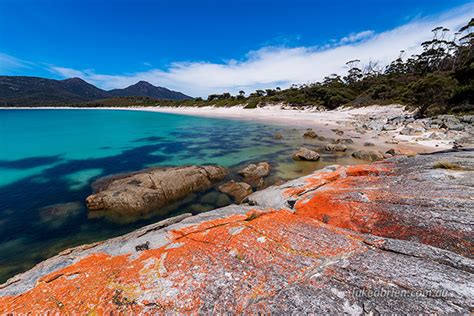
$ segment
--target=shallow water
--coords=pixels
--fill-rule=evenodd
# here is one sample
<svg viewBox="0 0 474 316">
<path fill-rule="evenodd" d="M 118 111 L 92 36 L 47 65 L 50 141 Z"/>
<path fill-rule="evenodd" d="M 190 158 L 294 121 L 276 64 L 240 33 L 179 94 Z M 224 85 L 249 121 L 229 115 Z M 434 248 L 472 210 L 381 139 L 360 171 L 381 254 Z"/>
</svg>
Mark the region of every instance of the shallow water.
<svg viewBox="0 0 474 316">
<path fill-rule="evenodd" d="M 228 197 L 213 190 L 193 195 L 164 209 L 144 215 L 124 217 L 110 213 L 88 212 L 84 204 L 85 197 L 91 193 L 90 184 L 99 177 L 117 173 L 142 169 L 152 166 L 174 166 L 192 164 L 218 164 L 235 169 L 249 162 L 268 161 L 273 165 L 273 170 L 269 180 L 278 178 L 289 179 L 307 174 L 326 165 L 338 163 L 358 163 L 345 155 L 323 152 L 321 162 L 295 162 L 291 160 L 291 153 L 300 146 L 321 147 L 323 143 L 302 138 L 302 129 L 269 125 L 244 121 L 218 119 L 136 111 L 92 110 L 1 110 L 0 115 L 0 283 L 17 273 L 24 271 L 36 263 L 54 255 L 63 249 L 120 235 L 147 224 L 185 212 L 197 213 L 232 203 Z M 274 140 L 273 135 L 279 131 L 285 136 L 283 140 Z"/>
</svg>

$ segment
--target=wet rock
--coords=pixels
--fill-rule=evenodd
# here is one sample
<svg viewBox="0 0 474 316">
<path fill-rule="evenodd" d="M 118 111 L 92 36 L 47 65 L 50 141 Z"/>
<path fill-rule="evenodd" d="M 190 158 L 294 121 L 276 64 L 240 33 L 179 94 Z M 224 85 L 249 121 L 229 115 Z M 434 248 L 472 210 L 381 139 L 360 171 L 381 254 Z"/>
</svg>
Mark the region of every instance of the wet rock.
<svg viewBox="0 0 474 316">
<path fill-rule="evenodd" d="M 292 155 L 293 160 L 302 161 L 317 161 L 320 157 L 319 153 L 318 153 L 315 151 L 302 147 Z"/>
<path fill-rule="evenodd" d="M 392 148 L 385 152 L 386 153 L 393 156 L 403 155 L 410 156 L 415 156 L 418 154 L 414 151 L 409 149 L 397 148 Z"/>
<path fill-rule="evenodd" d="M 77 202 L 70 202 L 66 203 L 63 203 L 51 205 L 44 207 L 39 210 L 40 217 L 42 222 L 47 223 L 53 226 L 60 226 L 69 220 L 79 215 L 83 211 L 83 207 L 81 203 Z"/>
<path fill-rule="evenodd" d="M 375 150 L 358 150 L 360 151 L 355 151 L 352 155 L 354 158 L 366 161 L 372 162 L 385 159 L 384 158 L 384 154 L 379 151 Z"/>
<path fill-rule="evenodd" d="M 257 164 L 250 164 L 246 167 L 242 169 L 238 172 L 242 177 L 246 178 L 261 177 L 265 177 L 269 175 L 271 168 L 270 164 L 267 162 L 261 162 Z"/>
<path fill-rule="evenodd" d="M 370 142 L 364 142 L 363 146 L 370 147 L 376 146 L 375 145 L 375 144 Z"/>
<path fill-rule="evenodd" d="M 335 135 L 339 135 L 340 136 L 344 134 L 344 131 L 339 129 L 333 129 L 331 130 L 337 134 Z"/>
<path fill-rule="evenodd" d="M 227 194 L 230 196 L 239 204 L 249 195 L 253 192 L 252 188 L 253 187 L 248 184 L 244 182 L 236 182 L 232 180 L 220 186 L 219 185 L 219 190 L 223 193 Z"/>
<path fill-rule="evenodd" d="M 337 144 L 352 144 L 355 142 L 352 139 L 348 138 L 343 138 L 341 139 L 337 139 L 332 142 L 332 143 Z"/>
<path fill-rule="evenodd" d="M 274 134 L 273 138 L 277 140 L 279 140 L 283 139 L 283 135 L 281 133 L 278 133 Z"/>
<path fill-rule="evenodd" d="M 186 166 L 188 167 L 165 168 L 153 168 L 130 174 L 99 181 L 95 186 L 98 192 L 86 198 L 87 207 L 91 210 L 112 210 L 116 212 L 131 213 L 138 213 L 160 208 L 172 202 L 183 198 L 190 193 L 204 190 L 210 188 L 214 182 L 220 181 L 226 176 L 227 172 L 225 168 L 217 166 Z"/>
<path fill-rule="evenodd" d="M 314 130 L 307 130 L 303 135 L 303 137 L 308 138 L 317 138 L 318 136 Z"/>
<path fill-rule="evenodd" d="M 328 144 L 325 146 L 325 150 L 328 151 L 332 151 L 343 152 L 347 150 L 347 146 L 346 145 L 338 144 Z"/>
<path fill-rule="evenodd" d="M 263 178 L 269 175 L 271 167 L 268 162 L 261 162 L 257 164 L 250 164 L 246 167 L 238 172 L 244 179 L 244 183 L 245 182 L 251 185 L 255 188 L 260 188 L 264 186 L 264 180 Z"/>
</svg>

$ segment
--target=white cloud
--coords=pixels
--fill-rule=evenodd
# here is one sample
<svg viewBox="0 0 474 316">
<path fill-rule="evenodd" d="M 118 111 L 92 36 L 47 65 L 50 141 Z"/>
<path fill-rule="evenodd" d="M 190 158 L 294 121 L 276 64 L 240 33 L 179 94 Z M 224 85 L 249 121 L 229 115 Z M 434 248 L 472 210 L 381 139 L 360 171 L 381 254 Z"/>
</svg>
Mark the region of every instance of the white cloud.
<svg viewBox="0 0 474 316">
<path fill-rule="evenodd" d="M 420 43 L 431 37 L 431 29 L 441 25 L 455 31 L 474 15 L 474 5 L 469 4 L 435 17 L 412 20 L 406 24 L 386 32 L 376 33 L 370 30 L 358 33 L 351 34 L 339 40 L 336 45 L 324 47 L 265 47 L 248 53 L 242 61 L 233 60 L 220 63 L 200 62 L 174 62 L 166 70 L 156 69 L 136 73 L 117 75 L 98 74 L 92 70 L 77 70 L 61 67 L 51 67 L 51 71 L 64 77 L 78 76 L 91 83 L 106 89 L 121 88 L 141 80 L 196 96 L 206 96 L 211 93 L 218 93 L 226 91 L 234 93 L 242 89 L 248 92 L 261 88 L 286 87 L 291 85 L 318 81 L 333 73 L 345 73 L 345 63 L 352 59 L 360 59 L 362 64 L 372 61 L 377 61 L 383 65 L 388 63 L 399 55 L 399 50 L 405 50 L 407 55 L 418 52 Z"/>
<path fill-rule="evenodd" d="M 339 44 L 345 44 L 357 42 L 368 38 L 372 36 L 375 32 L 372 30 L 368 30 L 357 33 L 352 33 L 347 36 L 342 38 L 339 40 Z"/>
<path fill-rule="evenodd" d="M 0 53 L 0 73 L 4 73 L 20 68 L 30 68 L 31 63 L 14 57 L 6 54 Z"/>
</svg>

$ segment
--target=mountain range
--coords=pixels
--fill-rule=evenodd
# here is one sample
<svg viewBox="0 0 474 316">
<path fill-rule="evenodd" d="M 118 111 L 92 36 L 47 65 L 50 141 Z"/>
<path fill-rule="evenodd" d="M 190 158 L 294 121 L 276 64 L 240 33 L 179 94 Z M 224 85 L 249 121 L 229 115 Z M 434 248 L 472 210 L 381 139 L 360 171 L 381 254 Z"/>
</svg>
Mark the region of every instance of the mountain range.
<svg viewBox="0 0 474 316">
<path fill-rule="evenodd" d="M 52 105 L 79 103 L 111 98 L 124 97 L 146 97 L 154 99 L 167 100 L 185 100 L 193 98 L 180 92 L 170 90 L 166 88 L 153 85 L 145 81 L 140 81 L 135 84 L 122 89 L 114 89 L 109 91 L 101 89 L 79 78 L 73 78 L 62 80 L 58 80 L 35 77 L 19 76 L 0 76 L 0 106 L 19 106 Z"/>
</svg>

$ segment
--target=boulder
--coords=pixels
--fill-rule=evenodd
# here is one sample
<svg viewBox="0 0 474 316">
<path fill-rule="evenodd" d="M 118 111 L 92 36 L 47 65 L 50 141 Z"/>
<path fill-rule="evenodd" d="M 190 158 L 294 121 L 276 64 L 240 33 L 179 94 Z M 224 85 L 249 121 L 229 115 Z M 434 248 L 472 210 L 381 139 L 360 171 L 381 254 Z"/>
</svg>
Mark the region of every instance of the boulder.
<svg viewBox="0 0 474 316">
<path fill-rule="evenodd" d="M 246 178 L 261 177 L 265 177 L 269 175 L 271 168 L 270 164 L 267 162 L 261 162 L 257 164 L 250 164 L 246 167 L 242 169 L 238 172 L 242 177 Z"/>
<path fill-rule="evenodd" d="M 347 138 L 343 138 L 341 139 L 336 139 L 332 141 L 332 143 L 337 144 L 352 144 L 355 142 L 351 139 Z"/>
<path fill-rule="evenodd" d="M 397 148 L 392 148 L 385 152 L 388 154 L 392 156 L 404 155 L 409 156 L 416 156 L 417 154 L 418 153 L 414 151 L 409 149 Z"/>
<path fill-rule="evenodd" d="M 332 129 L 332 130 L 335 134 L 340 136 L 344 134 L 344 131 L 339 129 Z"/>
<path fill-rule="evenodd" d="M 326 151 L 332 151 L 343 152 L 347 150 L 347 146 L 342 144 L 327 144 L 325 148 Z"/>
<path fill-rule="evenodd" d="M 283 135 L 281 133 L 278 133 L 274 134 L 273 138 L 277 140 L 279 140 L 283 139 Z"/>
<path fill-rule="evenodd" d="M 87 207 L 92 211 L 99 210 L 111 210 L 121 213 L 137 213 L 150 211 L 154 209 L 158 209 L 172 202 L 183 198 L 190 193 L 204 190 L 210 188 L 214 182 L 220 181 L 226 176 L 227 172 L 225 168 L 218 166 L 190 166 L 170 168 L 152 168 L 129 174 L 102 179 L 93 185 L 98 191 L 86 198 Z"/>
<path fill-rule="evenodd" d="M 223 193 L 227 194 L 230 196 L 239 204 L 249 195 L 253 193 L 252 186 L 244 182 L 236 182 L 232 180 L 220 186 L 219 187 L 219 191 Z"/>
<path fill-rule="evenodd" d="M 386 140 L 385 143 L 390 144 L 398 144 L 399 142 L 398 140 L 394 139 L 388 139 L 390 140 Z"/>
<path fill-rule="evenodd" d="M 360 150 L 353 153 L 352 154 L 352 155 L 354 158 L 367 161 L 372 162 L 385 159 L 384 158 L 384 154 L 379 151 L 375 150 Z"/>
<path fill-rule="evenodd" d="M 415 136 L 423 134 L 425 132 L 425 128 L 420 124 L 410 123 L 411 124 L 407 124 L 400 132 L 401 135 Z"/>
<path fill-rule="evenodd" d="M 320 157 L 319 153 L 318 153 L 315 151 L 303 147 L 298 150 L 299 151 L 294 152 L 292 156 L 293 160 L 302 161 L 317 161 Z"/>
<path fill-rule="evenodd" d="M 314 130 L 307 130 L 303 135 L 303 137 L 308 138 L 317 138 L 318 136 Z"/>
<path fill-rule="evenodd" d="M 257 164 L 250 164 L 238 172 L 244 179 L 244 183 L 245 182 L 251 185 L 256 188 L 261 188 L 264 184 L 263 178 L 269 175 L 271 167 L 268 162 L 261 162 Z"/>
</svg>

